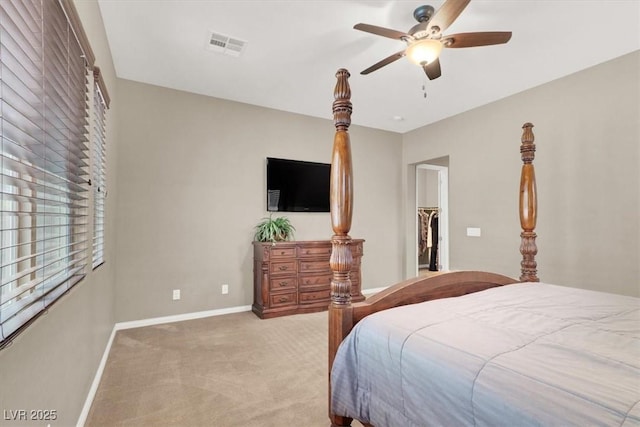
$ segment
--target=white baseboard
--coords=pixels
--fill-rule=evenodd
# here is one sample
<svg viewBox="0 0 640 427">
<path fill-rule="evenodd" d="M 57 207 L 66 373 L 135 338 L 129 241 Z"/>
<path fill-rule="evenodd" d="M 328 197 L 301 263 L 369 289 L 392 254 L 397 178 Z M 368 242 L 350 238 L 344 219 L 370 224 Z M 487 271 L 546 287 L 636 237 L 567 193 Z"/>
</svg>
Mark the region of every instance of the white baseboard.
<svg viewBox="0 0 640 427">
<path fill-rule="evenodd" d="M 89 391 L 80 415 L 77 422 L 77 427 L 83 427 L 85 423 L 99 385 L 113 341 L 116 333 L 116 330 L 114 326 L 111 333 L 93 381 Z"/>
<path fill-rule="evenodd" d="M 251 306 L 238 306 L 223 309 L 219 309 L 168 316 L 146 319 L 116 323 L 114 327 L 115 330 L 122 330 L 146 326 L 156 325 L 166 323 L 170 323 L 182 321 L 235 313 L 249 311 L 251 310 Z"/>
<path fill-rule="evenodd" d="M 115 335 L 118 330 L 122 330 L 140 327 L 202 318 L 227 314 L 242 312 L 251 310 L 251 306 L 239 306 L 229 308 L 212 310 L 168 316 L 124 322 L 119 322 L 115 324 L 113 328 L 101 360 L 95 375 L 80 415 L 77 422 L 76 427 L 84 427 L 87 418 L 101 379 Z"/>
</svg>

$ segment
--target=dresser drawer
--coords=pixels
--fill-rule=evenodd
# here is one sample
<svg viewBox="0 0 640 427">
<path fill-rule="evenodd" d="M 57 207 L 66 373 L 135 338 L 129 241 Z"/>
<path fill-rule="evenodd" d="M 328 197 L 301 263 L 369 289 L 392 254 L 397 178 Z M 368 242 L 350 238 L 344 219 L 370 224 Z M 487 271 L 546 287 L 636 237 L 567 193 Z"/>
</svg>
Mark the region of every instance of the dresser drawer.
<svg viewBox="0 0 640 427">
<path fill-rule="evenodd" d="M 270 291 L 293 290 L 297 289 L 297 279 L 294 275 L 293 277 L 288 277 L 272 278 L 270 281 Z"/>
<path fill-rule="evenodd" d="M 299 303 L 302 304 L 316 303 L 317 302 L 325 301 L 328 303 L 330 299 L 330 290 L 321 290 L 323 291 L 307 292 L 301 292 L 299 295 L 300 299 Z"/>
<path fill-rule="evenodd" d="M 321 275 L 300 275 L 299 279 L 300 281 L 300 288 L 309 287 L 329 287 L 331 282 L 332 274 L 323 274 Z"/>
<path fill-rule="evenodd" d="M 294 259 L 290 261 L 281 261 L 279 262 L 275 261 L 271 262 L 270 267 L 270 273 L 274 275 L 291 274 L 295 274 L 297 270 L 297 263 Z"/>
<path fill-rule="evenodd" d="M 272 259 L 281 258 L 295 258 L 296 254 L 296 248 L 294 247 L 288 247 L 280 248 L 276 247 L 272 247 L 270 250 L 270 255 Z"/>
<path fill-rule="evenodd" d="M 329 260 L 314 261 L 299 260 L 299 267 L 298 271 L 301 273 L 314 272 L 325 272 L 330 269 Z"/>
<path fill-rule="evenodd" d="M 297 294 L 294 292 L 291 293 L 277 294 L 270 295 L 270 302 L 271 307 L 277 307 L 289 305 L 297 305 Z"/>
<path fill-rule="evenodd" d="M 319 247 L 298 247 L 298 257 L 320 257 L 328 260 L 330 256 L 332 251 L 332 247 L 321 246 Z"/>
</svg>

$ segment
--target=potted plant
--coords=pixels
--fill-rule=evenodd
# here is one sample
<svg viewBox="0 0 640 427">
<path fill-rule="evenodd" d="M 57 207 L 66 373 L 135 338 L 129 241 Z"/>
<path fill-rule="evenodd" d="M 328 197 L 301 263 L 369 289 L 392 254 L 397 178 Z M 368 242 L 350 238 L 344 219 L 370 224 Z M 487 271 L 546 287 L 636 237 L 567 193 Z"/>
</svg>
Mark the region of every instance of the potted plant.
<svg viewBox="0 0 640 427">
<path fill-rule="evenodd" d="M 279 241 L 283 241 L 290 240 L 293 236 L 295 229 L 288 218 L 284 217 L 273 218 L 271 214 L 268 218 L 266 217 L 255 227 L 256 231 L 254 238 L 255 241 L 264 242 L 270 242 L 275 243 Z"/>
</svg>

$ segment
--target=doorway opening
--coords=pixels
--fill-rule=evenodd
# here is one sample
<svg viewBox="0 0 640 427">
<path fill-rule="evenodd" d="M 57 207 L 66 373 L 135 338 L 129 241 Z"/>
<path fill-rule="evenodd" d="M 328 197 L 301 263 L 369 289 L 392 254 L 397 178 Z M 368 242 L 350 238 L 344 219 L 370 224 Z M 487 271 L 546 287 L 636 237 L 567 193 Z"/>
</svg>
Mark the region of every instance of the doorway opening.
<svg viewBox="0 0 640 427">
<path fill-rule="evenodd" d="M 436 159 L 431 162 L 416 165 L 416 203 L 415 208 L 416 216 L 415 254 L 417 271 L 416 276 L 433 274 L 433 272 L 449 270 L 449 258 L 448 177 L 448 157 Z"/>
</svg>

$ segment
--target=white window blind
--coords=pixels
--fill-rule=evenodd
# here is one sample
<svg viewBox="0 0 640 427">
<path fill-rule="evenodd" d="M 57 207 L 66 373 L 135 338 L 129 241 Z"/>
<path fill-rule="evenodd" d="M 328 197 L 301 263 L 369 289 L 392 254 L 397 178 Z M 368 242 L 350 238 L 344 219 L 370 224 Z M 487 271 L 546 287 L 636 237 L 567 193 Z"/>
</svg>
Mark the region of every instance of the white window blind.
<svg viewBox="0 0 640 427">
<path fill-rule="evenodd" d="M 69 24 L 67 11 L 57 0 L 0 0 L 0 7 L 0 163 L 1 230 L 0 245 L 0 347 L 4 346 L 36 317 L 84 277 L 87 262 L 88 188 L 88 65 L 88 54 L 76 37 L 77 29 Z"/>
<path fill-rule="evenodd" d="M 92 173 L 92 183 L 94 194 L 94 214 L 93 247 L 92 267 L 95 269 L 104 262 L 104 251 L 105 235 L 104 231 L 105 223 L 106 181 L 106 111 L 108 107 L 109 99 L 101 77 L 99 68 L 94 67 L 94 99 L 92 159 L 93 164 Z"/>
</svg>

